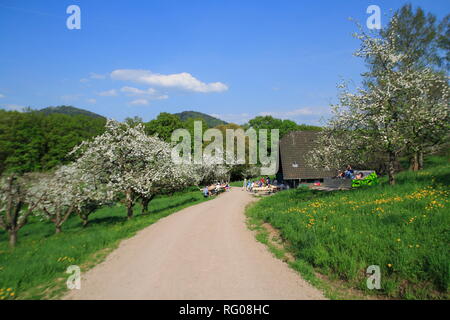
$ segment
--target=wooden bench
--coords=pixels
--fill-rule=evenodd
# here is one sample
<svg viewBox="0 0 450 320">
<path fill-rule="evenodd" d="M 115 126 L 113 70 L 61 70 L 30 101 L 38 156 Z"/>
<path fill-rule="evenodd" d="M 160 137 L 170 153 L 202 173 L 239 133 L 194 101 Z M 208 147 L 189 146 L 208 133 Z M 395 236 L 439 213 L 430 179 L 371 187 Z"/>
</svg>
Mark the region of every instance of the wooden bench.
<svg viewBox="0 0 450 320">
<path fill-rule="evenodd" d="M 274 193 L 278 191 L 279 191 L 279 187 L 270 185 L 271 186 L 261 187 L 254 187 L 252 190 L 253 193 L 261 194 L 259 193 L 265 194 L 269 194 Z"/>
</svg>

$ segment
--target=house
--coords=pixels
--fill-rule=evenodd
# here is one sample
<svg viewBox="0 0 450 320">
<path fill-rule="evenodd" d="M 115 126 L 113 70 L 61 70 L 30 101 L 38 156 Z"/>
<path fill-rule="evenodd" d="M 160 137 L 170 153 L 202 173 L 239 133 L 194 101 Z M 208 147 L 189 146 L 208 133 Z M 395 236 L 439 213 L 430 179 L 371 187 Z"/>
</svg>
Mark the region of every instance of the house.
<svg viewBox="0 0 450 320">
<path fill-rule="evenodd" d="M 320 169 L 316 169 L 306 166 L 305 161 L 305 155 L 315 147 L 315 141 L 319 132 L 313 131 L 293 131 L 284 136 L 280 141 L 279 146 L 279 168 L 276 177 L 279 182 L 283 182 L 291 187 L 295 188 L 302 183 L 307 183 L 322 182 L 326 179 L 336 175 L 335 171 L 331 171 Z"/>
</svg>

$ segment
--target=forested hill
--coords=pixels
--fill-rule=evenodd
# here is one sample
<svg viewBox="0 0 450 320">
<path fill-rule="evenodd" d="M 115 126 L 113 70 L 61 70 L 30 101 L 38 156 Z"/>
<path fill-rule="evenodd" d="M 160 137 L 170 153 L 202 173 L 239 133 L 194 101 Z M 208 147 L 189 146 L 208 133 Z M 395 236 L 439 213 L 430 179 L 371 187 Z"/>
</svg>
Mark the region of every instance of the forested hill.
<svg viewBox="0 0 450 320">
<path fill-rule="evenodd" d="M 56 107 L 48 107 L 40 110 L 38 111 L 47 115 L 49 114 L 53 114 L 58 113 L 56 114 L 76 115 L 83 115 L 88 116 L 94 118 L 100 118 L 104 119 L 106 118 L 98 114 L 82 109 L 70 106 L 58 106 Z"/>
<path fill-rule="evenodd" d="M 5 171 L 9 171 L 21 173 L 33 171 L 43 171 L 51 169 L 58 165 L 63 164 L 68 162 L 67 155 L 74 146 L 103 132 L 106 119 L 102 117 L 83 114 L 65 114 L 57 112 L 51 112 L 47 113 L 38 111 L 21 112 L 0 110 L 0 174 Z"/>
<path fill-rule="evenodd" d="M 203 119 L 210 128 L 215 127 L 219 125 L 224 125 L 228 123 L 224 121 L 211 116 L 200 112 L 192 111 L 185 111 L 180 113 L 176 113 L 175 115 L 179 117 L 181 121 L 184 121 L 188 119 Z"/>
</svg>

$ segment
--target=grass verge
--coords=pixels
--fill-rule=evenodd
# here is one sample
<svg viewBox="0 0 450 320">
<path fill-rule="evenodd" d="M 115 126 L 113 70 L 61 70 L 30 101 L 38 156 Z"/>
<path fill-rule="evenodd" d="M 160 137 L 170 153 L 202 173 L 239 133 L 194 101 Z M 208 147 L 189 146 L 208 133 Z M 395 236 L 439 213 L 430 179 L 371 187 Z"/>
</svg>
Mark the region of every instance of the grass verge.
<svg viewBox="0 0 450 320">
<path fill-rule="evenodd" d="M 285 191 L 259 201 L 247 209 L 247 214 L 253 222 L 268 223 L 278 230 L 283 241 L 289 244 L 289 250 L 295 258 L 290 265 L 301 273 L 304 278 L 325 291 L 328 297 L 343 298 L 342 293 L 354 289 L 366 296 L 376 294 L 384 298 L 421 299 L 447 299 L 450 280 L 448 243 L 450 239 L 449 227 L 450 223 L 449 200 L 450 165 L 446 158 L 428 158 L 427 167 L 431 168 L 420 172 L 403 172 L 397 175 L 398 181 L 396 186 L 388 186 L 385 180 L 378 186 L 346 191 L 326 192 L 312 190 L 304 188 Z M 378 265 L 381 270 L 381 290 L 369 290 L 366 285 L 367 279 L 366 269 L 372 265 Z M 258 241 L 266 242 L 264 232 L 260 233 Z M 332 284 L 343 283 L 341 290 Z"/>
<path fill-rule="evenodd" d="M 175 212 L 192 205 L 197 204 L 206 200 L 199 191 L 178 192 L 172 196 L 164 196 L 155 198 L 150 204 L 151 213 L 147 215 L 141 215 L 139 206 L 135 208 L 135 217 L 127 222 L 125 208 L 121 205 L 103 208 L 92 214 L 88 227 L 82 228 L 79 217 L 73 216 L 63 225 L 63 233 L 54 235 L 54 224 L 47 222 L 41 221 L 33 217 L 30 221 L 19 233 L 19 241 L 17 247 L 13 250 L 9 249 L 6 232 L 0 231 L 0 299 L 50 299 L 59 298 L 66 290 L 65 282 L 68 276 L 65 272 L 69 265 L 79 265 L 83 273 L 104 259 L 119 244 L 120 240 L 133 236 L 138 231 Z"/>
</svg>

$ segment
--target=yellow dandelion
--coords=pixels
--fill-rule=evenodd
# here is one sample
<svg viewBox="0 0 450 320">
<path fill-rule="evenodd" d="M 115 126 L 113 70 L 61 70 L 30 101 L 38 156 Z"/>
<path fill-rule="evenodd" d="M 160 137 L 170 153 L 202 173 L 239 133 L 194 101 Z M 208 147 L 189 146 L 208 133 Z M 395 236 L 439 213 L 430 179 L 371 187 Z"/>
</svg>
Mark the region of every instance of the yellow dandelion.
<svg viewBox="0 0 450 320">
<path fill-rule="evenodd" d="M 392 266 L 392 264 L 387 264 L 387 265 L 390 269 Z"/>
</svg>

